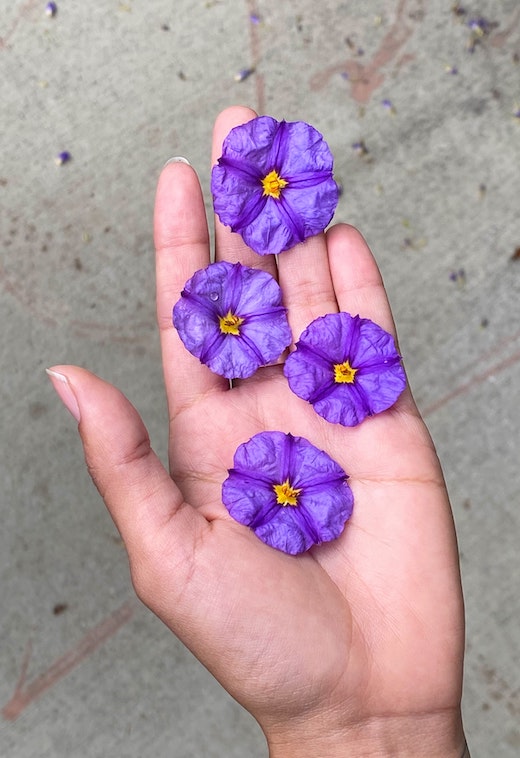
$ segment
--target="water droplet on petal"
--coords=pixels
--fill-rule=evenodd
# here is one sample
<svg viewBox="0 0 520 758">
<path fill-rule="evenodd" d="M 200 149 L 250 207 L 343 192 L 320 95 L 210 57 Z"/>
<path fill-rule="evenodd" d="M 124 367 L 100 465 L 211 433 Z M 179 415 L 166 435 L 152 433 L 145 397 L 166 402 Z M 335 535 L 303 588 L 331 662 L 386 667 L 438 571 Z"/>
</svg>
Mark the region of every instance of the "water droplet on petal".
<svg viewBox="0 0 520 758">
<path fill-rule="evenodd" d="M 214 291 L 209 293 L 209 296 L 212 301 L 215 302 L 219 299 L 219 293 Z"/>
</svg>

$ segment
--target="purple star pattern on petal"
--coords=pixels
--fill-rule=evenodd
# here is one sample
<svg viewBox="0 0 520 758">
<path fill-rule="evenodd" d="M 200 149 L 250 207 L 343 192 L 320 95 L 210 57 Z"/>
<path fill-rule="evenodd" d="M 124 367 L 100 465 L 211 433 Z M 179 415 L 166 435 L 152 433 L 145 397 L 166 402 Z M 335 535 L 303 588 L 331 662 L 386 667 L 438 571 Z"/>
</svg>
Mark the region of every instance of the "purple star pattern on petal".
<svg viewBox="0 0 520 758">
<path fill-rule="evenodd" d="M 223 144 L 223 154 L 213 168 L 211 182 L 215 211 L 223 224 L 231 227 L 232 231 L 240 233 L 247 245 L 260 254 L 277 254 L 324 230 L 332 218 L 338 201 L 338 187 L 333 178 L 333 156 L 323 137 L 316 129 L 304 122 L 279 122 L 268 116 L 261 116 L 231 130 Z"/>
<path fill-rule="evenodd" d="M 384 411 L 393 405 L 405 387 L 406 379 L 404 370 L 392 336 L 372 321 L 345 313 L 336 313 L 321 317 L 312 322 L 302 334 L 294 352 L 289 356 L 285 364 L 284 373 L 293 392 L 313 405 L 316 412 L 330 422 L 351 426 L 358 425 L 365 417 Z"/>
<path fill-rule="evenodd" d="M 186 348 L 212 371 L 229 379 L 250 377 L 259 367 L 275 362 L 292 340 L 280 287 L 273 277 L 265 272 L 246 267 L 239 263 L 218 262 L 196 272 L 186 284 L 173 310 L 173 322 Z"/>
<path fill-rule="evenodd" d="M 240 523 L 250 527 L 264 543 L 292 555 L 307 551 L 312 545 L 333 540 L 341 534 L 353 508 L 353 496 L 344 471 L 327 453 L 318 449 L 305 439 L 276 431 L 259 433 L 238 447 L 234 457 L 234 465 L 223 484 L 222 499 L 231 516 Z"/>
</svg>

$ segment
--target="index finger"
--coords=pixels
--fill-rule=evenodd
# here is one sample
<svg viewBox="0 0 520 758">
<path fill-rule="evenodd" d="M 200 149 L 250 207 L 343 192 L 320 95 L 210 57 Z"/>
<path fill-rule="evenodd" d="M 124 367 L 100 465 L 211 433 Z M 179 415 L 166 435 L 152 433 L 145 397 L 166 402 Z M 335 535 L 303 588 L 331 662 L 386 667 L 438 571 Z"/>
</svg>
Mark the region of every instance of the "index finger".
<svg viewBox="0 0 520 758">
<path fill-rule="evenodd" d="M 209 236 L 201 188 L 195 171 L 183 162 L 175 162 L 166 165 L 160 176 L 156 196 L 154 223 L 154 235 L 156 251 L 156 276 L 157 318 L 160 334 L 164 377 L 170 418 L 174 417 L 182 409 L 190 405 L 200 396 L 214 390 L 226 390 L 229 386 L 228 381 L 213 373 L 195 357 L 186 350 L 173 324 L 172 309 L 181 296 L 181 292 L 187 280 L 198 270 L 209 265 Z"/>
</svg>

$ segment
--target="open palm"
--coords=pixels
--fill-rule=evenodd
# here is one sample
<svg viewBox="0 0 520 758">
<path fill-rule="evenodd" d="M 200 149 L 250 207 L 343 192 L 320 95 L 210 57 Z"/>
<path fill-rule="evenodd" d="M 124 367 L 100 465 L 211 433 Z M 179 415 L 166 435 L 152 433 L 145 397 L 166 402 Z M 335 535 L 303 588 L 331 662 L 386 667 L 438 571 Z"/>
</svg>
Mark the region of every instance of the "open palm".
<svg viewBox="0 0 520 758">
<path fill-rule="evenodd" d="M 461 755 L 463 740 L 460 717 L 463 617 L 457 550 L 449 502 L 434 447 L 407 389 L 393 408 L 351 429 L 328 423 L 289 390 L 281 365 L 262 368 L 252 378 L 235 382 L 232 388 L 186 351 L 172 325 L 171 311 L 187 278 L 210 262 L 210 252 L 203 200 L 196 174 L 190 166 L 178 161 L 167 166 L 161 175 L 156 200 L 157 305 L 170 419 L 170 473 L 166 472 L 150 449 L 147 434 L 135 410 L 118 391 L 81 369 L 62 367 L 81 409 L 80 427 L 89 468 L 127 545 L 134 584 L 142 600 L 175 632 L 233 696 L 253 713 L 266 733 L 273 755 Z M 342 535 L 335 541 L 315 547 L 303 555 L 289 556 L 261 543 L 251 530 L 233 521 L 221 502 L 221 488 L 237 447 L 262 430 L 277 430 L 304 437 L 331 455 L 349 475 L 355 510 Z M 340 225 L 275 258 L 257 255 L 217 222 L 215 258 L 263 268 L 278 278 L 295 340 L 315 317 L 340 310 L 368 317 L 393 333 L 394 326 L 378 268 L 362 237 L 351 227 Z M 246 108 L 231 108 L 220 115 L 215 127 L 213 159 L 218 157 L 223 138 L 232 127 L 256 115 Z"/>
</svg>

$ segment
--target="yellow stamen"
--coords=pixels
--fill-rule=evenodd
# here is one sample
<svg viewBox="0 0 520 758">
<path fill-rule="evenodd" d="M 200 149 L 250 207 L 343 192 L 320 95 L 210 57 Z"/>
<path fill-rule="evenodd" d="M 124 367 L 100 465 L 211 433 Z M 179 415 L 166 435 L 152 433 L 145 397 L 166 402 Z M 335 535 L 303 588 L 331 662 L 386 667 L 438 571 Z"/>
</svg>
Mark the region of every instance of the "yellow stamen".
<svg viewBox="0 0 520 758">
<path fill-rule="evenodd" d="M 284 483 L 272 486 L 277 497 L 277 503 L 283 506 L 296 506 L 298 496 L 302 490 L 291 486 L 288 479 Z"/>
<path fill-rule="evenodd" d="M 234 314 L 230 311 L 224 316 L 219 316 L 219 321 L 220 331 L 225 334 L 231 334 L 237 336 L 240 334 L 239 327 L 243 323 L 244 319 Z"/>
<path fill-rule="evenodd" d="M 276 170 L 273 170 L 262 179 L 263 193 L 264 196 L 270 196 L 279 199 L 282 189 L 288 185 L 288 181 L 280 177 Z"/>
<path fill-rule="evenodd" d="M 350 365 L 348 360 L 343 363 L 334 365 L 334 379 L 336 383 L 353 383 L 355 375 L 358 369 L 354 368 Z"/>
</svg>

